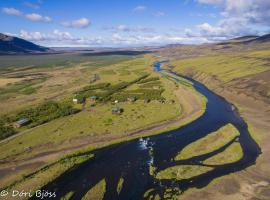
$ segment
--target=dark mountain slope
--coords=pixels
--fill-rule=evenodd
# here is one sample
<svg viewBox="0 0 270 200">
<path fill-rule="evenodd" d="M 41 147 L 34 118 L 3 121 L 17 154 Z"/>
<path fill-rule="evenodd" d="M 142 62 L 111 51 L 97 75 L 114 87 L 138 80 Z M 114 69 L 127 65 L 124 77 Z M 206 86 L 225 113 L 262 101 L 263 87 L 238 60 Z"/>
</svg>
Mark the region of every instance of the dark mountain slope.
<svg viewBox="0 0 270 200">
<path fill-rule="evenodd" d="M 262 42 L 270 42 L 270 34 L 265 34 L 267 35 L 264 35 L 253 40 L 251 41 Z"/>
<path fill-rule="evenodd" d="M 10 36 L 0 33 L 0 54 L 7 54 L 26 53 L 44 53 L 49 51 L 50 49 L 35 44 L 26 40 L 11 36 Z"/>
</svg>

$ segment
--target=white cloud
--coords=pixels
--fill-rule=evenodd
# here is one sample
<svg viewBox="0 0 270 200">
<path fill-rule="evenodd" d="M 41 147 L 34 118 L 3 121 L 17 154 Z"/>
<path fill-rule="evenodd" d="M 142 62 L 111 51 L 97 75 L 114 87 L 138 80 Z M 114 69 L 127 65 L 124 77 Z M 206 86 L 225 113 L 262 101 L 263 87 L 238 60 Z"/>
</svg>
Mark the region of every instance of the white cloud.
<svg viewBox="0 0 270 200">
<path fill-rule="evenodd" d="M 258 34 L 259 32 L 258 27 L 262 29 L 270 26 L 270 0 L 196 0 L 201 3 L 212 5 L 219 5 L 222 10 L 221 15 L 224 18 L 217 23 L 213 25 L 208 24 L 207 22 L 199 25 L 197 27 L 200 33 L 206 37 L 218 37 L 222 38 L 223 37 L 228 38 L 250 34 Z"/>
<path fill-rule="evenodd" d="M 197 0 L 199 3 L 220 5 L 223 9 L 222 15 L 226 18 L 232 18 L 230 17 L 237 18 L 241 18 L 249 23 L 255 23 L 267 25 L 269 26 L 270 24 L 270 1 L 268 0 Z"/>
<path fill-rule="evenodd" d="M 165 12 L 159 11 L 155 13 L 154 16 L 159 17 L 165 16 L 167 14 Z"/>
<path fill-rule="evenodd" d="M 150 27 L 138 26 L 129 26 L 122 24 L 121 25 L 109 27 L 104 27 L 104 30 L 109 30 L 117 32 L 137 32 L 150 33 L 155 32 L 155 29 Z"/>
<path fill-rule="evenodd" d="M 51 18 L 47 16 L 43 16 L 39 14 L 35 13 L 30 13 L 32 14 L 26 14 L 25 17 L 30 20 L 33 21 L 34 21 L 49 22 L 53 20 Z"/>
<path fill-rule="evenodd" d="M 77 28 L 85 28 L 89 26 L 90 25 L 90 21 L 86 18 L 79 18 L 81 19 L 70 21 L 68 21 L 62 22 L 62 25 L 66 27 Z"/>
<path fill-rule="evenodd" d="M 21 16 L 24 14 L 22 12 L 14 8 L 2 8 L 2 12 L 9 15 Z"/>
<path fill-rule="evenodd" d="M 125 25 L 120 25 L 116 27 L 117 30 L 122 31 L 130 31 L 131 29 Z"/>
<path fill-rule="evenodd" d="M 2 8 L 2 12 L 9 15 L 14 15 L 19 17 L 23 17 L 29 20 L 34 21 L 45 22 L 49 22 L 53 20 L 51 18 L 47 16 L 43 16 L 39 14 L 35 13 L 25 14 L 21 11 L 14 8 Z"/>
<path fill-rule="evenodd" d="M 59 40 L 71 40 L 75 38 L 68 32 L 62 32 L 56 29 L 56 30 L 53 31 L 53 35 Z"/>
<path fill-rule="evenodd" d="M 87 37 L 74 37 L 71 33 L 58 30 L 54 30 L 48 33 L 43 33 L 38 31 L 34 32 L 30 32 L 25 30 L 21 30 L 19 34 L 9 34 L 11 35 L 19 37 L 36 43 L 40 45 L 47 46 L 100 46 L 125 47 L 130 46 L 128 47 L 147 46 L 155 46 L 167 44 L 172 43 L 186 43 L 186 44 L 207 42 L 208 40 L 206 38 L 198 37 L 189 37 L 185 35 L 173 34 L 148 34 L 150 33 L 137 34 L 115 33 L 109 36 Z"/>
<path fill-rule="evenodd" d="M 46 39 L 46 36 L 40 32 L 28 32 L 24 30 L 21 30 L 19 36 L 20 37 L 27 40 L 34 41 L 41 41 Z"/>
<path fill-rule="evenodd" d="M 54 41 L 70 41 L 76 39 L 68 32 L 63 32 L 56 29 L 50 33 L 43 33 L 38 31 L 34 32 L 29 32 L 25 30 L 21 30 L 19 34 L 17 34 L 15 35 L 24 39 L 36 42 L 40 42 L 45 41 L 45 42 Z"/>
<path fill-rule="evenodd" d="M 138 5 L 140 6 L 136 6 L 133 10 L 133 11 L 138 12 L 142 12 L 146 10 L 147 8 L 147 7 L 143 5 Z"/>
</svg>

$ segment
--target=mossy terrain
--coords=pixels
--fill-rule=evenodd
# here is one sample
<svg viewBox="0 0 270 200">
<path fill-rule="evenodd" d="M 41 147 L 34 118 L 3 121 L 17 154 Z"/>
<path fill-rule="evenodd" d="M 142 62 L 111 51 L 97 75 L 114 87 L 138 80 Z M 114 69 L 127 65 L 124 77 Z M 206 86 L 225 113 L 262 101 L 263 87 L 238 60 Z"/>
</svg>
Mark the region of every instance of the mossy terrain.
<svg viewBox="0 0 270 200">
<path fill-rule="evenodd" d="M 201 139 L 194 142 L 184 148 L 175 158 L 175 160 L 180 160 L 187 159 L 204 154 L 209 153 L 221 147 L 229 142 L 239 135 L 239 131 L 231 124 L 229 124 L 217 130 L 216 132 L 210 133 L 206 136 Z"/>
<path fill-rule="evenodd" d="M 121 191 L 123 186 L 124 180 L 122 177 L 119 179 L 119 181 L 117 185 L 117 193 L 119 194 Z"/>
<path fill-rule="evenodd" d="M 176 166 L 170 167 L 157 173 L 156 178 L 159 179 L 174 179 L 179 180 L 188 179 L 205 173 L 212 170 L 214 168 L 204 166 L 192 165 L 178 165 L 180 166 Z"/>
<path fill-rule="evenodd" d="M 0 96 L 1 104 L 0 106 L 1 114 L 7 113 L 28 107 L 29 106 L 41 103 L 45 100 L 56 100 L 70 95 L 80 87 L 88 84 L 93 81 L 94 75 L 99 74 L 100 78 L 102 79 L 101 71 L 105 70 L 112 65 L 134 59 L 137 56 L 131 55 L 99 55 L 77 54 L 56 54 L 56 55 L 14 56 L 1 56 L 0 79 Z"/>
<path fill-rule="evenodd" d="M 104 196 L 106 189 L 106 182 L 104 179 L 102 180 L 89 190 L 86 194 L 82 199 L 83 200 L 91 200 L 89 199 L 98 200 L 102 200 Z"/>
<path fill-rule="evenodd" d="M 209 165 L 221 165 L 236 162 L 242 158 L 243 156 L 243 152 L 241 146 L 239 142 L 234 142 L 222 152 L 217 154 L 217 155 L 211 157 L 204 161 L 203 163 Z"/>
<path fill-rule="evenodd" d="M 68 200 L 72 199 L 72 198 L 74 194 L 74 192 L 70 191 L 72 192 L 68 192 L 65 196 L 61 197 L 61 199 L 59 200 Z"/>
<path fill-rule="evenodd" d="M 208 74 L 213 76 L 225 82 L 233 80 L 233 79 L 247 76 L 260 73 L 269 70 L 269 60 L 267 59 L 270 55 L 270 51 L 265 50 L 263 51 L 255 51 L 242 53 L 226 54 L 219 55 L 203 56 L 191 58 L 186 58 L 179 60 L 173 61 L 171 64 L 176 67 L 175 71 L 182 72 L 199 72 Z"/>
<path fill-rule="evenodd" d="M 52 163 L 46 166 L 35 172 L 28 175 L 22 176 L 20 180 L 17 181 L 5 188 L 6 190 L 11 191 L 15 189 L 18 190 L 22 190 L 35 191 L 39 189 L 43 186 L 54 180 L 56 178 L 61 174 L 69 169 L 86 161 L 92 158 L 93 158 L 93 154 L 86 154 L 84 155 L 73 155 L 67 156 L 60 160 L 54 163 Z M 63 200 L 66 199 L 64 200 L 71 198 L 72 194 L 71 192 L 64 197 L 63 196 Z"/>
</svg>

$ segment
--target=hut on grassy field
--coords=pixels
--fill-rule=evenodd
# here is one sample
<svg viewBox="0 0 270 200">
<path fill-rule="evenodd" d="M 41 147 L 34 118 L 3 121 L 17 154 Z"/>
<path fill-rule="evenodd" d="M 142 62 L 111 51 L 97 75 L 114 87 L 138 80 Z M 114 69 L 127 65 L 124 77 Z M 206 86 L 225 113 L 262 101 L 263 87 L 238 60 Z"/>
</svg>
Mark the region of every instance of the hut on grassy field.
<svg viewBox="0 0 270 200">
<path fill-rule="evenodd" d="M 120 114 L 124 111 L 123 110 L 122 108 L 114 107 L 116 108 L 112 108 L 112 114 Z"/>
<path fill-rule="evenodd" d="M 91 96 L 90 99 L 91 102 L 96 102 L 97 98 L 98 100 L 97 96 Z"/>
<path fill-rule="evenodd" d="M 136 101 L 136 97 L 132 96 L 130 97 L 129 98 L 128 96 L 127 101 L 131 102 L 135 102 Z"/>
<path fill-rule="evenodd" d="M 156 85 L 157 86 L 153 86 L 154 91 L 155 90 L 159 90 L 160 88 L 160 86 Z"/>
<path fill-rule="evenodd" d="M 23 118 L 17 121 L 13 124 L 14 128 L 19 128 L 26 125 L 30 123 L 30 120 L 26 118 Z"/>
<path fill-rule="evenodd" d="M 73 103 L 77 104 L 78 103 L 78 99 L 74 97 L 73 99 Z"/>
</svg>

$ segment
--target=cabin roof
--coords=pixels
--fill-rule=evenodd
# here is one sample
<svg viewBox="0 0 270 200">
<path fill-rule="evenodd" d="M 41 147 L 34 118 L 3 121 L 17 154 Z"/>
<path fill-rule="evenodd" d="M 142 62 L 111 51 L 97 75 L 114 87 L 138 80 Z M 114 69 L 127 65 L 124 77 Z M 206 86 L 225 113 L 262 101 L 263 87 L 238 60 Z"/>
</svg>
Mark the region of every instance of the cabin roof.
<svg viewBox="0 0 270 200">
<path fill-rule="evenodd" d="M 16 124 L 22 125 L 29 122 L 29 119 L 24 118 L 22 119 L 21 119 L 15 122 L 18 123 Z"/>
</svg>

